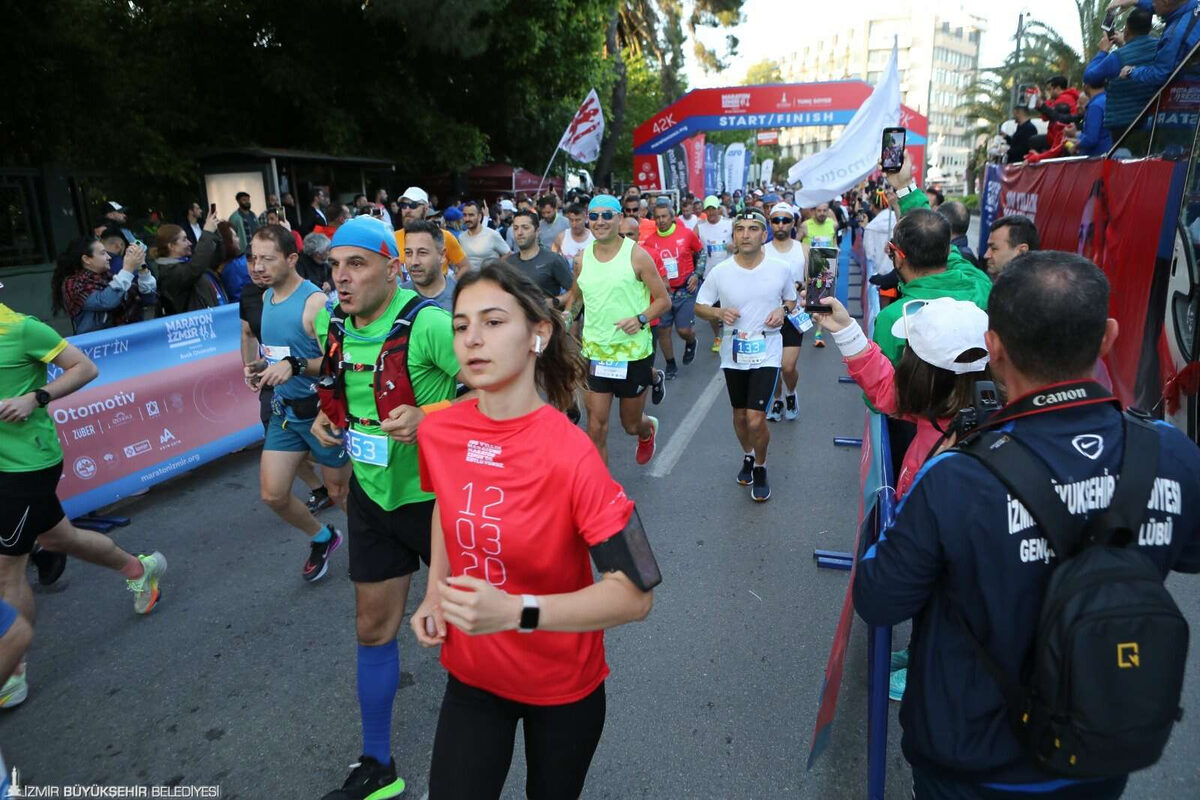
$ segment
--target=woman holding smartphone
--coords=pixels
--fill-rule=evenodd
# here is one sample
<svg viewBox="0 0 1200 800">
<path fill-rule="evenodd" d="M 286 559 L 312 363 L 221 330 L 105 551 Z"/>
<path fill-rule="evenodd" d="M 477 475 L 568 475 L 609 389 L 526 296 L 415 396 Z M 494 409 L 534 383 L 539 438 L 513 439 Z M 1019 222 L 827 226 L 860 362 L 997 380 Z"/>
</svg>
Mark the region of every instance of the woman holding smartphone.
<svg viewBox="0 0 1200 800">
<path fill-rule="evenodd" d="M 606 665 L 602 630 L 647 617 L 659 574 L 633 503 L 610 475 L 587 435 L 554 406 L 566 407 L 586 378 L 586 364 L 558 316 L 547 307 L 540 289 L 509 265 L 491 262 L 463 277 L 456 290 L 453 322 L 455 350 L 464 375 L 480 396 L 432 414 L 418 431 L 422 484 L 435 495 L 428 593 L 410 623 L 421 645 L 442 647 L 441 659 L 449 674 L 433 749 L 430 783 L 431 800 L 496 798 L 502 791 L 511 762 L 517 721 L 523 721 L 530 798 L 579 798 L 604 725 Z M 589 555 L 602 577 L 594 582 Z"/>
</svg>

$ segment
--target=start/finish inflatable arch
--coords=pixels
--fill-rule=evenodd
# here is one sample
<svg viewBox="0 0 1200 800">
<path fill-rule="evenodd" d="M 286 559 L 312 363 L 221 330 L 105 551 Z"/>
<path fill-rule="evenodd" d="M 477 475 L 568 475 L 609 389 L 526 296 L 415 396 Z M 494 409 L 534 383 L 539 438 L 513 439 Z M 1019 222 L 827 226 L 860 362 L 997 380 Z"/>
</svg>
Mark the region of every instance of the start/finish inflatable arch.
<svg viewBox="0 0 1200 800">
<path fill-rule="evenodd" d="M 828 82 L 756 85 L 693 90 L 636 127 L 633 137 L 635 182 L 644 189 L 654 190 L 677 189 L 702 196 L 723 188 L 725 147 L 705 143 L 705 132 L 715 130 L 751 130 L 814 126 L 846 125 L 871 93 L 872 87 L 862 80 Z M 919 182 L 924 173 L 928 125 L 926 117 L 902 104 L 900 125 L 908 130 L 907 149 L 914 163 Z"/>
</svg>

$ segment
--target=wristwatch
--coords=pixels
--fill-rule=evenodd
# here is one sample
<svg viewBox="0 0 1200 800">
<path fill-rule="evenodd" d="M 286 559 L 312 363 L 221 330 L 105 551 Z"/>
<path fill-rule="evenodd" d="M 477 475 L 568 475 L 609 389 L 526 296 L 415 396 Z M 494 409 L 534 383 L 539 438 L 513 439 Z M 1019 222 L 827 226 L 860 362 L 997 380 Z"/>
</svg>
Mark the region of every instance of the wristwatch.
<svg viewBox="0 0 1200 800">
<path fill-rule="evenodd" d="M 644 314 L 637 315 L 637 319 L 643 329 L 649 322 L 648 317 Z"/>
<path fill-rule="evenodd" d="M 53 399 L 49 393 L 43 389 L 38 388 L 34 393 L 36 402 L 39 407 L 45 408 Z"/>
<path fill-rule="evenodd" d="M 552 297 L 551 300 L 552 306 L 557 310 L 562 310 L 562 305 L 561 300 L 557 297 Z"/>
<path fill-rule="evenodd" d="M 522 601 L 523 606 L 518 628 L 518 632 L 523 633 L 531 633 L 538 628 L 540 613 L 540 607 L 536 596 L 528 594 L 522 594 Z"/>
<path fill-rule="evenodd" d="M 288 355 L 283 359 L 289 363 L 293 370 L 293 377 L 303 375 L 305 370 L 306 362 L 298 357 Z"/>
<path fill-rule="evenodd" d="M 908 186 L 895 190 L 897 198 L 902 198 L 913 192 L 918 190 L 918 187 L 915 181 L 911 181 Z"/>
</svg>

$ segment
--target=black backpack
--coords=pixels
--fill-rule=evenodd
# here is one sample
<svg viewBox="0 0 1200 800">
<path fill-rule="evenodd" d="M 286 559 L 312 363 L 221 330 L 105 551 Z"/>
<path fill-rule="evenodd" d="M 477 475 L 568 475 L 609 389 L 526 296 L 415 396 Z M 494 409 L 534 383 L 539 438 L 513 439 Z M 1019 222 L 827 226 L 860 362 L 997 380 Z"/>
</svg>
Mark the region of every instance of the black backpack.
<svg viewBox="0 0 1200 800">
<path fill-rule="evenodd" d="M 959 609 L 958 616 L 979 658 L 1002 689 L 1015 734 L 1039 768 L 1061 776 L 1081 779 L 1113 777 L 1147 767 L 1158 761 L 1175 722 L 1182 718 L 1180 703 L 1188 646 L 1189 627 L 1165 586 L 1160 570 L 1146 554 L 1129 545 L 1139 536 L 1156 475 L 1160 439 L 1151 422 L 1125 412 L 1125 455 L 1109 508 L 1094 512 L 1085 523 L 1072 516 L 1053 484 L 1053 475 L 1043 461 L 1008 433 L 984 430 L 955 449 L 981 461 L 1026 508 L 1058 556 L 1042 604 L 1034 644 L 1026 659 L 1018 686 L 984 648 Z"/>
</svg>

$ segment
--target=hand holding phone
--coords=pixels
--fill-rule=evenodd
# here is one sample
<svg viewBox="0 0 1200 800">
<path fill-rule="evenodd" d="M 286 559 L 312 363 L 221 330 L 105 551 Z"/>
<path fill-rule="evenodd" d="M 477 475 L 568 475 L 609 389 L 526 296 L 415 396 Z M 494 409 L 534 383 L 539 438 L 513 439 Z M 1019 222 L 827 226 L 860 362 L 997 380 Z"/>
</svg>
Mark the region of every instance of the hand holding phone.
<svg viewBox="0 0 1200 800">
<path fill-rule="evenodd" d="M 804 293 L 804 311 L 809 314 L 816 313 L 829 313 L 829 306 L 821 302 L 824 298 L 828 296 L 828 284 L 818 279 L 809 279 Z"/>
<path fill-rule="evenodd" d="M 906 129 L 899 127 L 888 127 L 883 130 L 880 165 L 884 173 L 894 173 L 899 171 L 903 165 L 906 145 Z"/>
</svg>

